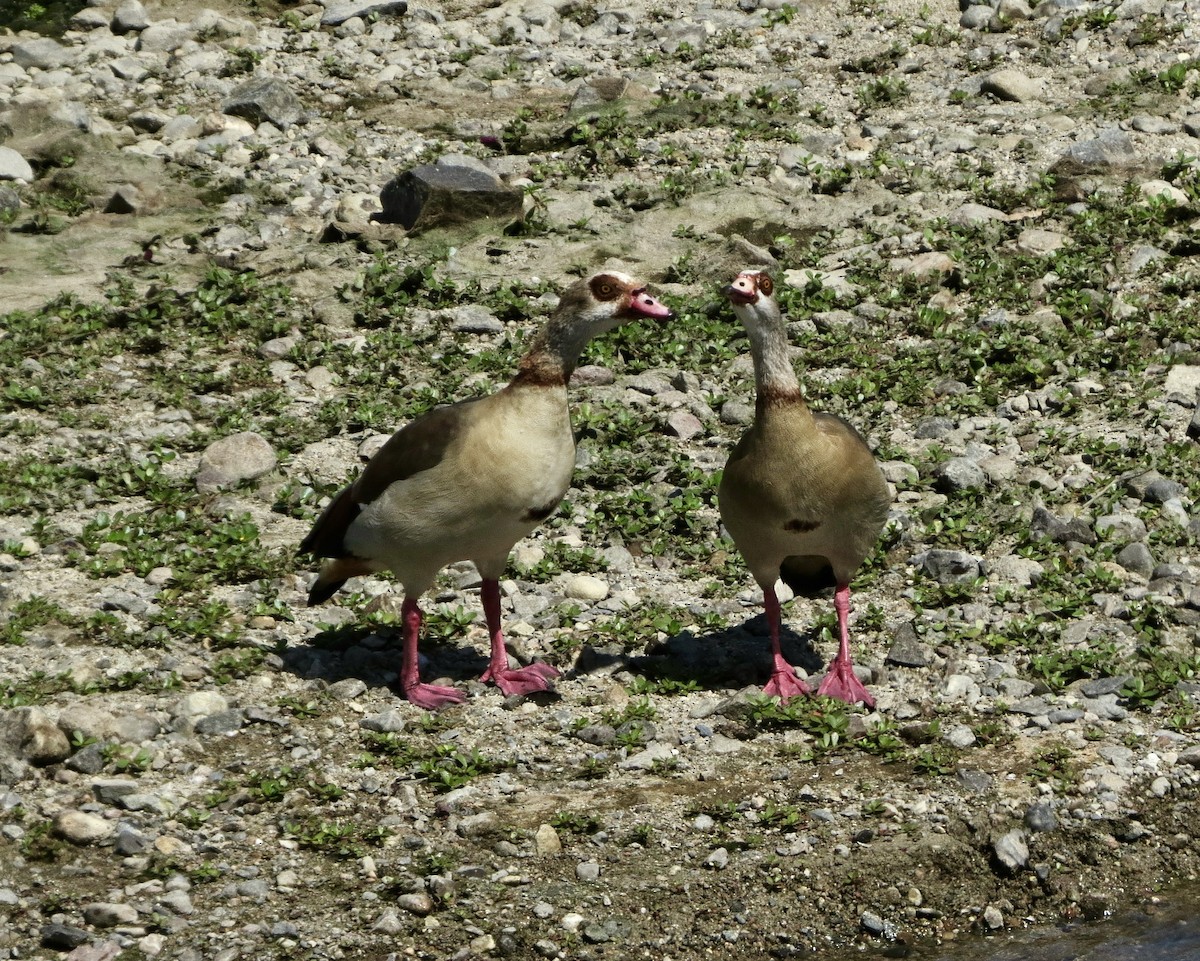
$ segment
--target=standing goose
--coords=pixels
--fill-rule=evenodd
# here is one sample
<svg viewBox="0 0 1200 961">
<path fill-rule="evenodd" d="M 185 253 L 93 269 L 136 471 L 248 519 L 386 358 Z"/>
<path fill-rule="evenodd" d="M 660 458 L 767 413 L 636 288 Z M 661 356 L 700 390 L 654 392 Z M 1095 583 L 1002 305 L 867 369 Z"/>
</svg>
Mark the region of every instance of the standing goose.
<svg viewBox="0 0 1200 961">
<path fill-rule="evenodd" d="M 300 546 L 300 551 L 326 558 L 308 596 L 309 606 L 325 602 L 351 577 L 389 569 L 403 585 L 403 659 L 400 676 L 403 693 L 413 704 L 428 710 L 465 700 L 457 689 L 420 682 L 417 645 L 423 616 L 417 601 L 446 564 L 472 559 L 482 577 L 482 601 L 491 643 L 490 664 L 481 679 L 495 683 L 506 695 L 544 690 L 558 671 L 540 662 L 521 669 L 510 669 L 501 628 L 499 584 L 511 548 L 553 512 L 568 489 L 575 462 L 575 444 L 567 403 L 567 383 L 584 346 L 594 336 L 638 317 L 665 319 L 673 314 L 628 275 L 606 270 L 576 283 L 565 291 L 556 310 L 531 341 L 511 382 L 496 394 L 432 410 L 397 431 L 367 464 L 361 475 L 330 503 Z"/>
<path fill-rule="evenodd" d="M 785 699 L 811 691 L 780 653 L 780 608 L 774 587 L 777 576 L 798 594 L 812 595 L 833 585 L 841 646 L 817 692 L 852 704 L 860 700 L 873 707 L 874 700 L 853 672 L 848 633 L 850 578 L 874 546 L 887 517 L 890 496 L 886 481 L 861 435 L 839 416 L 809 410 L 789 358 L 786 332 L 771 277 L 764 271 L 746 270 L 722 290 L 749 335 L 757 388 L 756 419 L 730 454 L 719 489 L 720 515 L 763 593 L 773 657 L 772 676 L 764 692 Z"/>
</svg>

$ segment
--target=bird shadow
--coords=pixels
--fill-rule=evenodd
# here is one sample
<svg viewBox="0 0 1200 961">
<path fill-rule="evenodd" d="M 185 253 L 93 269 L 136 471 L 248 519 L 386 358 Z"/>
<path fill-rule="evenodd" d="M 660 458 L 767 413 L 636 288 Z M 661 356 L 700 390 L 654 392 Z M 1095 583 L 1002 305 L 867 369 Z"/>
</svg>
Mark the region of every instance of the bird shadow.
<svg viewBox="0 0 1200 961">
<path fill-rule="evenodd" d="M 716 691 L 766 684 L 772 668 L 767 617 L 760 613 L 740 623 L 710 630 L 685 629 L 660 641 L 652 641 L 641 653 L 585 645 L 571 664 L 557 664 L 565 676 L 610 675 L 625 671 L 658 683 Z M 384 686 L 403 698 L 399 683 L 403 641 L 399 627 L 350 621 L 339 625 L 327 625 L 303 643 L 290 645 L 278 652 L 283 670 L 301 679 L 330 685 L 355 678 L 370 686 Z M 422 679 L 447 678 L 457 684 L 476 682 L 488 667 L 486 643 L 472 642 L 470 629 L 423 634 L 421 641 Z M 779 641 L 786 661 L 817 677 L 824 669 L 817 628 L 800 633 L 783 624 Z M 529 695 L 537 701 L 557 699 L 552 690 Z"/>
<path fill-rule="evenodd" d="M 403 649 L 402 635 L 399 626 L 369 624 L 353 621 L 339 625 L 328 625 L 302 643 L 289 645 L 279 653 L 284 670 L 303 680 L 316 681 L 329 685 L 351 678 L 360 680 L 370 686 L 385 686 L 403 699 L 399 678 Z M 467 630 L 423 634 L 420 645 L 422 679 L 448 678 L 457 683 L 478 680 L 488 666 L 488 653 L 471 642 Z"/>
<path fill-rule="evenodd" d="M 574 673 L 611 672 L 622 669 L 654 681 L 683 685 L 693 683 L 703 689 L 714 690 L 766 684 L 772 669 L 768 621 L 761 613 L 740 624 L 701 632 L 687 629 L 649 646 L 643 654 L 623 655 L 587 649 L 581 654 Z M 817 634 L 815 630 L 801 634 L 785 626 L 781 628 L 780 643 L 782 654 L 788 662 L 814 677 L 822 671 L 825 663 L 816 649 Z"/>
</svg>

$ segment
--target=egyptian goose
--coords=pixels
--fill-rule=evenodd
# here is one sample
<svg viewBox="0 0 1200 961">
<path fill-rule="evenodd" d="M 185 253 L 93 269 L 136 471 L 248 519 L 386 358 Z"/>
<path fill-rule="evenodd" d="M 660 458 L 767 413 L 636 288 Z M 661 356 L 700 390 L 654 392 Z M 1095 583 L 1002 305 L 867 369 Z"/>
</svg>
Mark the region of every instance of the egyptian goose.
<svg viewBox="0 0 1200 961">
<path fill-rule="evenodd" d="M 798 594 L 811 596 L 832 585 L 840 637 L 839 650 L 817 692 L 852 703 L 862 701 L 873 707 L 874 700 L 852 671 L 848 627 L 850 578 L 876 543 L 889 511 L 889 488 L 865 441 L 849 423 L 834 415 L 809 410 L 789 358 L 787 336 L 771 277 L 765 271 L 745 270 L 723 292 L 749 335 L 757 388 L 756 417 L 729 456 L 718 491 L 721 518 L 763 592 L 773 658 L 772 676 L 764 692 L 785 699 L 811 691 L 780 653 L 780 607 L 774 586 L 778 576 Z"/>
<path fill-rule="evenodd" d="M 326 558 L 308 596 L 309 605 L 322 604 L 353 576 L 388 570 L 403 584 L 403 658 L 400 677 L 403 693 L 413 704 L 428 710 L 465 700 L 456 688 L 420 682 L 417 647 L 423 617 L 418 602 L 445 564 L 471 559 L 480 573 L 482 601 L 491 644 L 490 665 L 482 676 L 508 695 L 544 690 L 558 671 L 540 662 L 521 669 L 510 669 L 501 628 L 499 581 L 513 545 L 551 515 L 567 491 L 575 463 L 575 444 L 567 402 L 567 382 L 588 339 L 635 318 L 670 319 L 671 312 L 628 275 L 604 270 L 574 284 L 564 292 L 554 313 L 533 337 L 510 384 L 494 394 L 432 410 L 397 431 L 367 464 L 361 475 L 328 505 L 300 546 L 300 551 Z"/>
</svg>

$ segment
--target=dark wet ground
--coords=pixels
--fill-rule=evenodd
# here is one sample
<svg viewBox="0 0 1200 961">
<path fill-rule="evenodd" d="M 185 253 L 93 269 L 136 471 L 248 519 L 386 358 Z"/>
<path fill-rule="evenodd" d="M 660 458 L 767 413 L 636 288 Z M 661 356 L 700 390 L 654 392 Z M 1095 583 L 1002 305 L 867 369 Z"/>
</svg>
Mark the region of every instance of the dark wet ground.
<svg viewBox="0 0 1200 961">
<path fill-rule="evenodd" d="M 1081 922 L 1057 927 L 963 940 L 947 946 L 918 945 L 906 951 L 882 950 L 867 957 L 901 957 L 919 961 L 1200 961 L 1200 886 L 1191 886 L 1163 896 L 1159 904 L 1094 922 Z"/>
</svg>

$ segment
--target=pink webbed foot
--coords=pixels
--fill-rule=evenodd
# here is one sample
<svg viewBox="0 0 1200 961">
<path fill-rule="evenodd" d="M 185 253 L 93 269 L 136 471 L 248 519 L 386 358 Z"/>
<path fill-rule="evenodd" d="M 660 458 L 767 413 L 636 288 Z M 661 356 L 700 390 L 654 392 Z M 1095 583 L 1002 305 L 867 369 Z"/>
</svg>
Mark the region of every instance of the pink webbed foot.
<svg viewBox="0 0 1200 961">
<path fill-rule="evenodd" d="M 465 694 L 453 687 L 423 683 L 418 682 L 404 688 L 404 693 L 407 699 L 416 706 L 425 710 L 433 711 L 449 705 L 460 704 L 465 701 Z"/>
<path fill-rule="evenodd" d="M 818 688 L 817 693 L 823 696 L 835 698 L 850 704 L 862 702 L 869 708 L 875 707 L 875 701 L 854 673 L 852 665 L 848 659 L 844 660 L 839 657 L 831 662 L 828 673 Z"/>
<path fill-rule="evenodd" d="M 811 694 L 812 690 L 808 684 L 796 676 L 791 666 L 787 665 L 786 670 L 776 669 L 764 689 L 764 693 L 769 696 L 778 696 L 785 703 L 794 697 Z"/>
<path fill-rule="evenodd" d="M 490 666 L 481 677 L 481 681 L 493 683 L 507 696 L 528 694 L 549 689 L 551 680 L 560 676 L 560 672 L 551 665 L 543 663 L 535 663 L 520 669 L 511 669 L 506 666 L 498 670 Z"/>
</svg>

